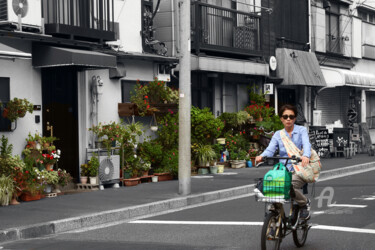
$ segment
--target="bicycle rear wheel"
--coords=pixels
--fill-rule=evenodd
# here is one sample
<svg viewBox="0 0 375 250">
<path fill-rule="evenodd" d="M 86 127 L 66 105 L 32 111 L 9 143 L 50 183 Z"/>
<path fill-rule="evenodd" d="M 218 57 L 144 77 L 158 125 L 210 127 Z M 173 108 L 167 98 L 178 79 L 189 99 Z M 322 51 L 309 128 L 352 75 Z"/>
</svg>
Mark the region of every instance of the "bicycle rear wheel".
<svg viewBox="0 0 375 250">
<path fill-rule="evenodd" d="M 303 247 L 306 241 L 309 228 L 309 227 L 306 221 L 301 224 L 300 223 L 294 231 L 293 229 L 293 240 L 296 246 L 299 247 Z"/>
<path fill-rule="evenodd" d="M 262 228 L 261 241 L 261 249 L 264 250 L 274 249 L 275 250 L 279 250 L 281 241 L 281 237 L 280 239 L 282 229 L 278 223 L 278 217 L 279 216 L 274 213 L 268 213 L 266 217 Z"/>
</svg>

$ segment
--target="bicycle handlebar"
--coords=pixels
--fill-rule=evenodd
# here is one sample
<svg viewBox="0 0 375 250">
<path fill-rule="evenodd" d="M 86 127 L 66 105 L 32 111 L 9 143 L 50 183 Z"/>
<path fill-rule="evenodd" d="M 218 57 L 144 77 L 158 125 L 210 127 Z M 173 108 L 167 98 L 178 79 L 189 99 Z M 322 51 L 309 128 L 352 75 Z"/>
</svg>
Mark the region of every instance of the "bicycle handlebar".
<svg viewBox="0 0 375 250">
<path fill-rule="evenodd" d="M 262 164 L 268 159 L 276 159 L 278 160 L 283 159 L 287 160 L 285 164 L 286 166 L 288 162 L 288 160 L 292 160 L 298 162 L 302 162 L 302 159 L 300 157 L 296 157 L 294 154 L 292 157 L 277 157 L 279 156 L 274 157 L 270 157 L 264 156 L 262 157 L 262 161 L 257 164 L 256 165 L 255 167 L 257 168 Z"/>
</svg>

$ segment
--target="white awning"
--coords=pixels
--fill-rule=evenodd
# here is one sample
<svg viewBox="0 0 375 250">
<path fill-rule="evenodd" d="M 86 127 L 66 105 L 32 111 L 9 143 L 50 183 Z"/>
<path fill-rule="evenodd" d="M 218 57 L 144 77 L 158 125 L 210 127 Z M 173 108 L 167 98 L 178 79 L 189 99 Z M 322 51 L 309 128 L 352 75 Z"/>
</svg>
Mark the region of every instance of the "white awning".
<svg viewBox="0 0 375 250">
<path fill-rule="evenodd" d="M 205 71 L 225 73 L 241 74 L 254 75 L 269 76 L 269 65 L 265 63 L 261 63 L 253 62 L 246 60 L 232 59 L 217 57 L 204 56 L 199 56 L 191 55 L 191 69 L 192 71 L 196 70 Z"/>
<path fill-rule="evenodd" d="M 329 87 L 346 86 L 350 86 L 366 88 L 374 88 L 375 86 L 375 75 L 371 74 L 342 69 L 321 66 L 322 72 L 326 82 L 328 88 Z"/>
</svg>

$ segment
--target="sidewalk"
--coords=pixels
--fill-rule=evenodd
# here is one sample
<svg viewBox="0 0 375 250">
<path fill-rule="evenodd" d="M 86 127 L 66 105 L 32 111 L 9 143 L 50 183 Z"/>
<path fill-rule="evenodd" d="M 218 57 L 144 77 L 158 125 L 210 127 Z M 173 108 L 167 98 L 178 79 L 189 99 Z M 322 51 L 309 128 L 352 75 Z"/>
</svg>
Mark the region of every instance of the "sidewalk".
<svg viewBox="0 0 375 250">
<path fill-rule="evenodd" d="M 192 194 L 184 198 L 178 195 L 178 181 L 169 181 L 154 183 L 145 183 L 132 187 L 122 187 L 118 189 L 109 188 L 102 191 L 87 192 L 42 199 L 38 201 L 24 202 L 16 206 L 0 207 L 0 242 L 37 237 L 111 222 L 132 219 L 140 216 L 188 206 L 199 203 L 247 194 L 252 192 L 255 178 L 262 177 L 272 166 L 265 166 L 258 168 L 226 169 L 224 174 L 213 175 L 209 178 L 194 177 L 191 181 Z M 345 173 L 349 174 L 353 173 L 353 165 L 359 171 L 366 171 L 363 169 L 375 169 L 375 157 L 370 157 L 366 154 L 355 155 L 352 159 L 338 158 L 322 159 L 323 170 L 321 178 Z"/>
</svg>

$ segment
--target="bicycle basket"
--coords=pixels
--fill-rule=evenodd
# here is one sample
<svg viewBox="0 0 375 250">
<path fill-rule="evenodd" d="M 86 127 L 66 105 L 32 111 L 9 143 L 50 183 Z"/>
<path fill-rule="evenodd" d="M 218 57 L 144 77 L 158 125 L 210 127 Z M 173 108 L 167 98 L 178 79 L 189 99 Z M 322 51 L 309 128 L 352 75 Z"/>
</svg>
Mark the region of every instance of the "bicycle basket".
<svg viewBox="0 0 375 250">
<path fill-rule="evenodd" d="M 263 192 L 264 196 L 269 197 L 276 198 L 289 199 L 290 197 L 290 193 L 292 178 L 292 174 L 286 170 L 286 168 L 283 164 L 279 163 L 275 165 L 274 169 L 266 173 L 263 180 Z"/>
</svg>

